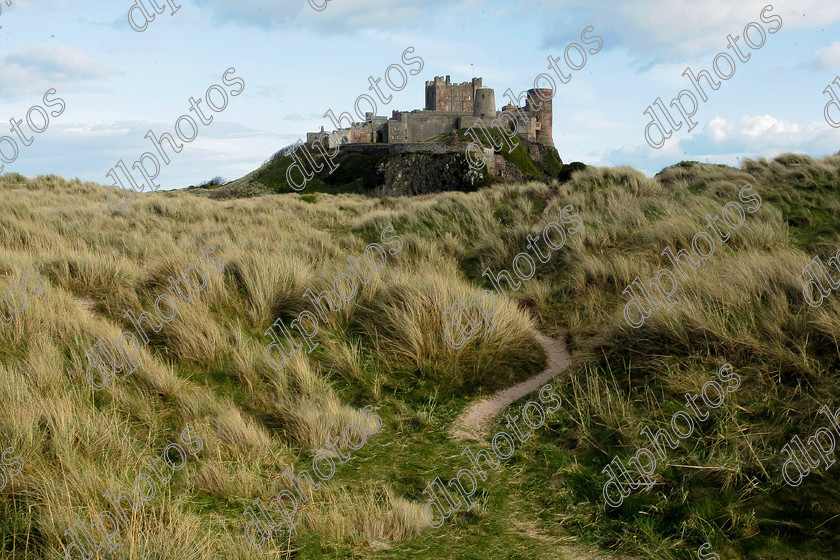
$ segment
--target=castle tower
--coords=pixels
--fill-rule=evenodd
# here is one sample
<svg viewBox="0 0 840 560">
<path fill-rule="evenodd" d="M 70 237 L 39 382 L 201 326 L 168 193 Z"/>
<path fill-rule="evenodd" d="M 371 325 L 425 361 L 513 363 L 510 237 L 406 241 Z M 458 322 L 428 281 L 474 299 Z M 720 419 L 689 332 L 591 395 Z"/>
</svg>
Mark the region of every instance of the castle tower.
<svg viewBox="0 0 840 560">
<path fill-rule="evenodd" d="M 473 112 L 474 102 L 476 90 L 482 87 L 482 78 L 473 78 L 470 82 L 452 83 L 450 76 L 436 76 L 433 81 L 426 81 L 426 95 L 425 110 L 436 111 L 456 111 Z"/>
<path fill-rule="evenodd" d="M 549 89 L 528 89 L 525 104 L 525 110 L 529 115 L 533 115 L 536 119 L 538 127 L 536 131 L 536 141 L 545 145 L 554 147 L 552 132 L 552 116 L 553 112 L 552 103 L 553 90 Z M 534 108 L 539 106 L 539 110 Z"/>
<path fill-rule="evenodd" d="M 474 117 L 493 119 L 496 117 L 496 113 L 495 94 L 492 88 L 481 87 L 476 90 L 475 97 L 475 102 L 473 112 Z"/>
</svg>

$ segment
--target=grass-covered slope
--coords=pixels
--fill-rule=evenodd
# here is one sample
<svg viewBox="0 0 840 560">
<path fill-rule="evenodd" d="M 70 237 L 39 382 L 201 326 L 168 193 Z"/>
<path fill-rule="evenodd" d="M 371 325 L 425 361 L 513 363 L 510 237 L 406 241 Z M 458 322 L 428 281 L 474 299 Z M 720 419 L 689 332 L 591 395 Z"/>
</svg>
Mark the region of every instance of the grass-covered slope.
<svg viewBox="0 0 840 560">
<path fill-rule="evenodd" d="M 335 170 L 330 173 L 332 167 L 319 150 L 307 146 L 307 151 L 315 163 L 314 167 L 322 167 L 321 171 L 313 174 L 306 182 L 302 192 L 369 194 L 377 187 L 380 179 L 376 170 L 385 165 L 404 165 L 405 154 L 370 154 L 350 153 L 340 150 L 332 160 Z M 190 188 L 196 194 L 204 194 L 217 199 L 257 196 L 266 192 L 291 193 L 296 192 L 287 181 L 287 170 L 299 160 L 308 174 L 314 169 L 303 152 L 303 148 L 299 148 L 294 157 L 283 151 L 277 153 L 261 167 L 245 177 L 223 186 L 216 185 Z M 511 152 L 504 148 L 498 152 L 505 160 L 517 168 L 526 180 L 549 180 L 558 178 L 563 165 L 556 150 L 534 145 L 534 149 L 539 149 L 545 152 L 543 156 L 535 159 L 526 148 L 524 140 L 517 139 L 518 145 Z M 485 186 L 504 181 L 499 177 L 491 176 L 484 167 L 479 186 Z M 490 128 L 488 132 L 496 145 L 505 144 L 500 129 Z M 292 173 L 293 180 L 300 183 L 303 179 L 299 166 L 294 166 Z M 460 142 L 469 142 L 473 139 L 467 133 L 467 129 L 458 130 Z M 452 158 L 452 154 L 429 154 L 429 158 Z M 448 135 L 442 135 L 429 141 L 445 142 Z M 480 132 L 479 137 L 489 146 L 487 139 Z"/>
<path fill-rule="evenodd" d="M 665 169 L 653 181 L 630 169 L 587 169 L 561 189 L 561 198 L 579 208 L 585 225 L 581 245 L 573 245 L 551 278 L 547 322 L 566 330 L 580 354 L 563 389 L 567 407 L 555 434 L 539 434 L 546 458 L 528 477 L 531 484 L 549 483 L 538 497 L 545 523 L 562 523 L 604 547 L 616 548 L 647 558 L 695 558 L 698 547 L 707 541 L 722 558 L 829 558 L 836 557 L 840 482 L 839 469 L 820 466 L 798 488 L 787 486 L 782 479 L 783 448 L 795 434 L 806 440 L 818 427 L 831 425 L 816 411 L 823 405 L 840 409 L 838 386 L 840 359 L 840 294 L 833 293 L 816 309 L 804 302 L 802 269 L 818 254 L 825 264 L 840 248 L 840 156 L 819 160 L 787 154 L 772 161 L 746 161 L 742 169 L 688 163 Z M 694 234 L 706 230 L 706 214 L 717 215 L 747 182 L 753 185 L 764 203 L 729 240 L 676 290 L 677 305 L 669 312 L 660 308 L 637 330 L 623 321 L 624 289 L 637 275 L 646 282 L 661 268 L 674 269 L 661 253 L 668 245 L 675 251 L 689 249 Z M 619 508 L 606 507 L 601 493 L 608 477 L 601 471 L 616 455 L 626 464 L 640 447 L 654 448 L 640 430 L 667 427 L 674 412 L 684 409 L 684 393 L 698 393 L 727 361 L 743 379 L 740 387 L 674 451 L 666 447 L 667 461 L 660 461 L 650 491 L 632 493 Z M 514 243 L 496 262 L 508 262 L 516 250 Z"/>
<path fill-rule="evenodd" d="M 424 238 L 423 229 L 398 231 L 406 244 L 351 302 L 332 315 L 315 340 L 321 345 L 310 355 L 299 353 L 281 373 L 270 368 L 262 357 L 269 338 L 262 336 L 278 316 L 288 321 L 312 305 L 302 297 L 308 288 L 320 292 L 347 268 L 347 256 L 359 257 L 396 215 L 393 206 L 366 197 L 319 195 L 315 205 L 287 195 L 218 202 L 173 192 L 138 197 L 122 214 L 109 212 L 102 186 L 48 176 L 30 180 L 14 174 L 0 178 L 0 264 L 2 293 L 31 266 L 46 280 L 45 290 L 7 327 L 0 328 L 0 444 L 13 447 L 25 466 L 0 494 L 0 558 L 60 558 L 66 529 L 79 517 L 88 526 L 108 504 L 102 493 L 129 491 L 136 475 L 147 472 L 146 457 L 159 457 L 187 424 L 195 426 L 205 446 L 121 532 L 113 558 L 225 558 L 276 557 L 279 550 L 298 550 L 298 558 L 323 558 L 322 550 L 365 548 L 371 539 L 402 542 L 422 532 L 420 481 L 442 453 L 458 453 L 434 428 L 469 402 L 464 397 L 505 387 L 542 369 L 545 359 L 532 334 L 533 322 L 511 304 L 503 304 L 496 329 L 458 352 L 443 345 L 444 311 L 457 296 L 468 301 L 478 291 L 460 276 L 453 253 Z M 384 418 L 384 426 L 304 508 L 299 529 L 257 553 L 245 543 L 243 511 L 259 496 L 267 502 L 289 483 L 279 475 L 289 466 L 311 471 L 311 457 L 369 404 Z M 196 263 L 207 245 L 224 261 L 224 270 L 187 305 L 179 305 L 176 318 L 140 348 L 139 367 L 132 375 L 119 375 L 97 393 L 85 382 L 86 352 L 100 337 L 110 344 L 123 330 L 135 332 L 125 313 L 151 311 L 158 296 L 167 292 L 168 279 Z M 412 202 L 412 214 L 431 226 L 446 207 L 471 207 L 470 197 L 446 196 Z M 473 208 L 470 234 L 492 237 L 499 229 L 492 216 Z M 466 225 L 452 215 L 449 227 L 454 231 Z"/>
<path fill-rule="evenodd" d="M 838 408 L 840 294 L 834 293 L 817 309 L 803 302 L 801 269 L 816 255 L 826 260 L 840 248 L 840 156 L 819 160 L 787 154 L 772 161 L 746 161 L 742 169 L 687 163 L 666 169 L 652 180 L 631 169 L 584 169 L 562 184 L 498 185 L 475 192 L 393 199 L 319 193 L 314 199 L 292 194 L 217 201 L 172 192 L 140 197 L 122 215 L 108 212 L 103 187 L 50 177 L 28 180 L 11 174 L 1 179 L 0 293 L 33 264 L 48 286 L 0 335 L 0 446 L 14 445 L 26 466 L 0 494 L 0 558 L 59 558 L 64 530 L 79 516 L 88 524 L 106 505 L 102 492 L 127 490 L 149 456 L 158 456 L 187 423 L 196 426 L 206 446 L 135 518 L 112 558 L 268 558 L 290 549 L 297 558 L 564 558 L 573 539 L 637 558 L 693 558 L 704 541 L 722 558 L 834 558 L 838 542 L 840 467 L 817 469 L 796 489 L 781 480 L 782 446 L 798 433 L 804 440 L 826 421 L 816 410 L 823 404 Z M 545 358 L 530 332 L 534 326 L 553 335 L 566 334 L 577 353 L 569 374 L 554 381 L 564 406 L 480 487 L 478 507 L 457 513 L 439 529 L 425 529 L 421 514 L 425 484 L 471 466 L 446 432 L 457 414 L 478 395 L 512 384 L 542 369 Z M 300 525 L 291 538 L 278 536 L 259 553 L 245 544 L 242 512 L 258 495 L 266 501 L 289 483 L 280 476 L 287 466 L 308 469 L 314 452 L 369 403 L 383 419 L 383 428 L 304 506 Z M 141 351 L 141 367 L 95 394 L 85 383 L 86 349 L 100 337 L 111 340 L 128 327 L 125 310 L 149 310 L 172 274 L 196 262 L 207 244 L 225 261 L 225 270 Z M 315 337 L 320 346 L 310 355 L 300 354 L 279 374 L 263 361 L 266 328 L 279 316 L 288 320 L 307 307 L 303 292 L 322 289 L 389 224 L 404 239 L 404 249 Z M 444 311 L 456 297 L 468 302 L 484 287 L 483 268 L 508 269 L 535 226 L 555 220 L 571 203 L 585 224 L 502 308 L 500 326 L 456 352 L 443 344 Z M 635 492 L 617 509 L 604 505 L 602 468 L 616 456 L 625 461 L 649 442 L 638 433 L 645 426 L 657 430 L 728 361 L 743 382 L 657 469 L 650 492 Z M 645 281 L 668 263 L 661 250 L 684 248 L 747 182 L 762 196 L 762 206 L 677 289 L 675 309 L 657 311 L 637 330 L 623 322 L 624 288 L 638 275 Z"/>
</svg>

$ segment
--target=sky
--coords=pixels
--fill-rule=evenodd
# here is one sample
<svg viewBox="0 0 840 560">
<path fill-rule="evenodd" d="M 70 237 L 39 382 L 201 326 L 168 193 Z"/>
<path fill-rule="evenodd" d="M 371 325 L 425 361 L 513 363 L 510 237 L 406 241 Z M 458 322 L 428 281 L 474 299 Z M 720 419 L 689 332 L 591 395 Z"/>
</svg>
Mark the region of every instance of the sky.
<svg viewBox="0 0 840 560">
<path fill-rule="evenodd" d="M 164 189 L 187 187 L 219 175 L 231 181 L 257 168 L 275 152 L 323 126 L 333 129 L 325 112 L 353 112 L 357 96 L 372 93 L 368 77 L 381 78 L 390 64 L 417 71 L 402 60 L 403 55 L 422 58 L 423 68 L 399 92 L 379 83 L 389 102 L 379 102 L 377 114 L 424 108 L 425 81 L 448 74 L 455 83 L 481 76 L 501 107 L 507 87 L 518 93 L 531 87 L 540 73 L 555 76 L 553 137 L 561 159 L 601 166 L 631 165 L 650 176 L 682 159 L 736 165 L 742 160 L 794 152 L 820 157 L 840 152 L 840 129 L 829 125 L 823 113 L 830 98 L 824 91 L 840 73 L 840 2 L 823 0 L 787 0 L 773 3 L 723 0 L 507 0 L 237 0 L 163 0 L 159 15 L 143 0 L 153 20 L 146 22 L 139 7 L 133 10 L 137 32 L 128 22 L 128 11 L 140 1 L 1 0 L 0 23 L 0 133 L 15 140 L 17 157 L 9 141 L 0 140 L 4 170 L 32 177 L 48 173 L 111 185 L 107 175 L 120 159 L 130 166 L 146 152 L 157 153 L 147 134 L 173 133 L 180 115 L 192 115 L 190 97 L 196 98 L 209 124 L 198 123 L 195 132 L 182 120 L 182 133 L 198 135 L 177 153 L 168 149 L 157 180 Z M 683 123 L 657 150 L 645 141 L 645 128 L 651 119 L 644 112 L 659 97 L 667 104 L 684 89 L 699 98 L 692 131 Z M 714 91 L 706 85 L 704 102 L 683 72 L 707 70 L 714 76 L 713 63 L 720 52 L 731 54 L 736 72 Z M 588 25 L 604 44 L 579 70 L 571 71 L 562 58 L 572 42 L 596 51 L 598 44 L 582 45 L 581 33 Z M 549 56 L 572 78 L 564 85 L 549 68 Z M 729 35 L 737 36 L 744 63 L 728 45 Z M 215 84 L 210 94 L 219 112 L 207 109 L 207 90 Z M 223 74 L 230 69 L 227 82 L 240 78 L 245 86 L 224 84 Z M 744 45 L 744 28 L 754 22 L 747 31 L 756 49 Z M 719 72 L 732 72 L 723 57 L 719 57 Z M 569 48 L 573 64 L 582 64 L 575 47 Z M 840 103 L 828 115 L 840 124 Z M 26 115 L 41 132 L 31 132 Z M 840 100 L 840 77 L 835 88 Z"/>
</svg>

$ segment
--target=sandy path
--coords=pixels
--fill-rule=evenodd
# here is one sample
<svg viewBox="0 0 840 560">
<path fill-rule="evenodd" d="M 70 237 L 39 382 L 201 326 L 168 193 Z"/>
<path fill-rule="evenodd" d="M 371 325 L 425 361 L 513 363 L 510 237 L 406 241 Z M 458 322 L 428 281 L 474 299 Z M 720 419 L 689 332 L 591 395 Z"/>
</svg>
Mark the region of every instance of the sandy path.
<svg viewBox="0 0 840 560">
<path fill-rule="evenodd" d="M 550 338 L 538 332 L 534 334 L 537 340 L 544 348 L 548 357 L 548 363 L 546 369 L 537 375 L 523 382 L 496 393 L 490 397 L 477 401 L 465 410 L 455 421 L 450 431 L 450 435 L 456 439 L 475 439 L 482 440 L 489 437 L 491 422 L 510 404 L 520 398 L 538 389 L 549 380 L 568 368 L 571 359 L 564 341 Z"/>
<path fill-rule="evenodd" d="M 497 416 L 511 403 L 539 388 L 545 383 L 569 367 L 571 359 L 564 341 L 551 338 L 536 331 L 535 337 L 544 348 L 548 357 L 548 365 L 543 372 L 523 382 L 496 393 L 489 398 L 478 401 L 465 410 L 456 420 L 450 430 L 450 435 L 456 439 L 475 439 L 484 440 L 489 437 L 491 421 Z M 542 534 L 536 527 L 514 522 L 513 527 L 532 537 L 551 541 L 557 543 L 560 557 L 566 560 L 639 560 L 631 557 L 610 557 L 599 551 L 591 551 L 576 543 L 577 539 L 573 537 L 559 538 Z"/>
</svg>

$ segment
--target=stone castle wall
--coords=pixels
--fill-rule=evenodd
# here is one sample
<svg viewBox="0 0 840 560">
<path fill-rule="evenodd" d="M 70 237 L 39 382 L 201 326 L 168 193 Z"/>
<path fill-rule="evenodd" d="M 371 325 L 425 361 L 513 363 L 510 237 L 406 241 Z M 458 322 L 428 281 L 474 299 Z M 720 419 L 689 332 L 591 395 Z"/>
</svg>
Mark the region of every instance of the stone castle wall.
<svg viewBox="0 0 840 560">
<path fill-rule="evenodd" d="M 402 113 L 399 123 L 405 127 L 406 137 L 404 141 L 411 142 L 422 142 L 439 135 L 448 133 L 460 127 L 460 122 L 463 117 L 470 117 L 472 112 L 451 112 L 425 111 Z M 394 126 L 389 122 L 388 127 Z"/>
<path fill-rule="evenodd" d="M 433 81 L 426 81 L 426 100 L 425 109 L 432 111 L 473 111 L 476 89 L 482 87 L 482 78 L 473 78 L 471 82 L 463 82 L 455 85 L 450 82 L 450 76 L 444 77 L 435 77 Z"/>
<path fill-rule="evenodd" d="M 551 90 L 528 90 L 524 107 L 506 106 L 501 111 L 506 114 L 500 122 L 496 120 L 501 113 L 496 111 L 494 89 L 482 87 L 482 78 L 473 78 L 471 82 L 452 84 L 448 77 L 437 77 L 432 81 L 426 82 L 426 109 L 407 112 L 394 111 L 391 118 L 367 114 L 367 121 L 356 126 L 327 133 L 329 148 L 362 143 L 381 143 L 400 144 L 425 142 L 455 130 L 473 126 L 480 116 L 484 125 L 489 127 L 500 123 L 512 130 L 512 122 L 516 121 L 517 133 L 523 138 L 553 147 Z M 307 145 L 317 140 L 322 133 L 307 133 Z"/>
<path fill-rule="evenodd" d="M 460 143 L 453 147 L 448 146 L 444 143 L 414 142 L 394 144 L 349 144 L 342 147 L 342 152 L 349 153 L 371 155 L 376 155 L 385 153 L 390 154 L 404 153 L 425 152 L 438 153 L 459 152 L 464 153 L 466 149 L 467 143 Z"/>
</svg>

